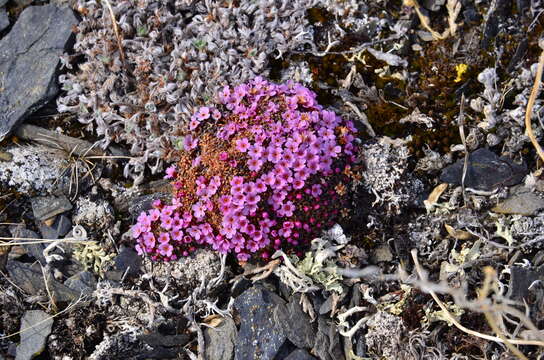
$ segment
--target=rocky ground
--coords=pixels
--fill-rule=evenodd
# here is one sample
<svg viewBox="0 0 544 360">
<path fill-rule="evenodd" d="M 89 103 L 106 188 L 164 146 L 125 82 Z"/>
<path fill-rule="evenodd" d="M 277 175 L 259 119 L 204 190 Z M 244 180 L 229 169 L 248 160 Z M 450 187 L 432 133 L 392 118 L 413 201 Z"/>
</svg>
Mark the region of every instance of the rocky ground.
<svg viewBox="0 0 544 360">
<path fill-rule="evenodd" d="M 544 8 L 537 0 L 421 0 L 391 1 L 321 0 L 201 1 L 182 0 L 68 1 L 0 0 L 0 359 L 470 359 L 543 359 L 544 265 L 544 185 L 539 154 L 534 143 L 543 142 L 542 99 L 530 95 L 537 78 Z M 190 257 L 165 264 L 136 255 L 130 229 L 138 215 L 158 199 L 168 199 L 172 187 L 161 177 L 166 166 L 174 160 L 179 126 L 223 85 L 244 82 L 258 75 L 277 82 L 297 80 L 317 93 L 319 102 L 357 123 L 360 141 L 356 183 L 350 190 L 349 218 L 323 233 L 301 259 L 281 253 L 273 261 L 238 263 L 234 257 L 203 249 Z"/>
</svg>

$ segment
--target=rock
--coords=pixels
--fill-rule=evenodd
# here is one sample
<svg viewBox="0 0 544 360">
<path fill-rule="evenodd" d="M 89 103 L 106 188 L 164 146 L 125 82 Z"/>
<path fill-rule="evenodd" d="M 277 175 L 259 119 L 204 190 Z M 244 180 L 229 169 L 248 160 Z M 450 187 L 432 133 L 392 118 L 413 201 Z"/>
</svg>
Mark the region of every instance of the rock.
<svg viewBox="0 0 544 360">
<path fill-rule="evenodd" d="M 94 275 L 88 271 L 82 271 L 72 276 L 64 281 L 64 286 L 65 285 L 71 289 L 76 291 L 85 295 L 91 294 L 96 288 L 97 282 Z"/>
<path fill-rule="evenodd" d="M 307 314 L 303 312 L 299 303 L 300 295 L 291 297 L 290 302 L 286 305 L 280 304 L 274 309 L 273 318 L 277 328 L 279 328 L 287 338 L 290 341 L 298 348 L 312 348 L 314 344 L 315 331 L 310 318 Z"/>
<path fill-rule="evenodd" d="M 51 196 L 46 196 L 36 197 L 31 199 L 31 203 L 34 217 L 38 220 L 45 220 L 62 213 L 68 211 L 72 209 L 72 205 L 65 195 L 59 197 Z"/>
<path fill-rule="evenodd" d="M 262 286 L 258 285 L 247 290 L 240 296 L 235 299 L 234 305 L 240 314 L 241 322 L 240 329 L 237 337 L 235 349 L 235 359 L 238 360 L 273 360 L 286 338 L 285 334 L 278 330 L 273 320 L 274 307 L 286 304 L 279 296 L 265 289 Z"/>
<path fill-rule="evenodd" d="M 23 263 L 16 261 L 8 261 L 6 267 L 11 280 L 26 292 L 31 295 L 46 294 L 46 289 L 42 272 L 39 270 L 34 268 L 29 264 Z M 50 277 L 48 284 L 49 289 L 56 301 L 63 302 L 69 302 L 79 298 L 79 292 L 71 289 L 65 285 L 57 281 Z"/>
<path fill-rule="evenodd" d="M 289 354 L 290 355 L 285 358 L 285 360 L 317 360 L 316 358 L 312 356 L 305 350 L 301 349 L 297 349 Z"/>
<path fill-rule="evenodd" d="M 139 274 L 141 266 L 142 261 L 140 256 L 133 250 L 129 248 L 123 248 L 120 252 L 114 259 L 116 269 L 123 273 L 123 275 L 126 271 L 128 276 L 134 276 Z"/>
<path fill-rule="evenodd" d="M 93 201 L 87 196 L 78 199 L 76 203 L 76 209 L 72 218 L 74 223 L 84 226 L 86 228 L 97 229 L 104 229 L 109 228 L 113 225 L 114 219 L 114 213 L 112 208 L 106 200 L 100 199 Z"/>
<path fill-rule="evenodd" d="M 38 228 L 43 239 L 58 239 L 59 235 L 57 231 L 53 227 L 49 226 L 44 222 L 42 221 L 38 221 L 37 224 Z"/>
<path fill-rule="evenodd" d="M 388 244 L 382 244 L 375 249 L 371 258 L 372 263 L 375 264 L 381 262 L 389 262 L 393 260 L 393 255 L 390 248 Z"/>
<path fill-rule="evenodd" d="M 40 310 L 29 310 L 31 311 L 26 311 L 21 321 L 20 343 L 17 347 L 16 360 L 29 360 L 33 358 L 44 350 L 47 337 L 48 337 L 52 330 L 53 320 L 50 315 Z"/>
<path fill-rule="evenodd" d="M 64 236 L 70 231 L 72 227 L 72 223 L 70 219 L 65 215 L 61 215 L 56 218 L 56 219 L 53 225 L 53 227 L 57 232 L 59 236 L 59 237 Z"/>
<path fill-rule="evenodd" d="M 26 193 L 33 193 L 68 194 L 70 185 L 70 171 L 66 169 L 70 166 L 67 160 L 49 148 L 43 146 L 28 145 L 8 148 L 12 156 L 12 160 L 8 162 L 0 161 L 0 187 L 8 186 L 16 188 L 18 192 Z"/>
<path fill-rule="evenodd" d="M 373 354 L 379 358 L 392 359 L 397 359 L 403 357 L 405 343 L 403 337 L 407 332 L 402 319 L 398 316 L 396 316 L 384 311 L 378 311 L 367 323 L 368 329 L 367 333 L 363 335 L 368 349 L 368 353 Z"/>
<path fill-rule="evenodd" d="M 61 8 L 51 4 L 41 6 L 31 6 L 23 10 L 10 32 L 0 42 L 0 78 L 3 90 L 0 94 L 0 141 L 4 139 L 24 118 L 51 100 L 58 92 L 58 87 L 56 83 L 56 69 L 67 44 L 72 35 L 71 27 L 79 22 L 68 7 Z"/>
<path fill-rule="evenodd" d="M 234 353 L 234 348 L 236 340 L 237 332 L 236 326 L 233 320 L 229 317 L 225 317 L 220 325 L 214 328 L 206 328 L 204 331 L 204 337 L 206 345 L 205 354 L 205 358 L 208 360 L 232 360 Z"/>
<path fill-rule="evenodd" d="M 6 3 L 7 5 L 8 0 L 0 0 L 0 7 L 5 7 Z"/>
<path fill-rule="evenodd" d="M 135 218 L 143 212 L 151 209 L 153 201 L 158 200 L 166 201 L 170 199 L 173 195 L 166 193 L 153 193 L 155 194 L 143 195 L 139 196 L 132 199 L 128 209 L 129 213 Z"/>
<path fill-rule="evenodd" d="M 5 8 L 4 7 L 0 7 L 0 31 L 2 31 L 6 29 L 10 24 L 8 15 Z"/>
<path fill-rule="evenodd" d="M 44 244 L 39 243 L 37 244 L 26 244 L 21 246 L 27 250 L 30 255 L 37 259 L 40 263 L 44 265 L 46 264 L 44 254 L 43 256 L 43 251 L 45 248 Z M 12 236 L 12 237 L 25 238 L 40 238 L 36 233 L 32 231 L 27 229 L 21 225 L 17 225 L 15 226 L 10 226 L 9 230 Z"/>
<path fill-rule="evenodd" d="M 527 173 L 527 169 L 525 165 L 518 165 L 511 160 L 505 157 L 499 157 L 488 149 L 480 148 L 469 155 L 468 165 L 465 180 L 465 186 L 478 190 L 489 191 L 499 186 L 512 186 L 521 182 Z M 464 158 L 459 160 L 455 163 L 443 169 L 440 178 L 441 181 L 456 185 L 460 185 L 463 171 Z"/>
<path fill-rule="evenodd" d="M 190 335 L 186 334 L 170 335 L 166 335 L 158 333 L 152 333 L 148 334 L 136 336 L 139 340 L 149 345 L 154 348 L 157 347 L 181 347 L 186 345 L 192 338 Z"/>
<path fill-rule="evenodd" d="M 427 9 L 431 11 L 438 11 L 446 2 L 446 0 L 423 0 L 421 3 L 422 6 Z"/>
<path fill-rule="evenodd" d="M 506 200 L 502 201 L 492 208 L 492 211 L 503 214 L 516 214 L 526 216 L 530 216 L 535 215 L 537 211 L 544 208 L 544 199 L 540 196 L 525 187 L 520 187 L 509 197 Z"/>
<path fill-rule="evenodd" d="M 315 344 L 312 350 L 312 353 L 316 354 L 319 359 L 326 360 L 339 360 L 344 359 L 343 353 L 340 345 L 340 341 L 335 324 L 324 317 L 318 317 L 318 331 L 315 337 Z"/>
<path fill-rule="evenodd" d="M 512 266 L 510 270 L 510 278 L 508 290 L 506 296 L 511 299 L 516 301 L 527 300 L 529 293 L 529 287 L 533 282 L 537 280 L 544 281 L 544 267 L 542 266 L 536 270 L 521 267 L 517 266 Z"/>
</svg>

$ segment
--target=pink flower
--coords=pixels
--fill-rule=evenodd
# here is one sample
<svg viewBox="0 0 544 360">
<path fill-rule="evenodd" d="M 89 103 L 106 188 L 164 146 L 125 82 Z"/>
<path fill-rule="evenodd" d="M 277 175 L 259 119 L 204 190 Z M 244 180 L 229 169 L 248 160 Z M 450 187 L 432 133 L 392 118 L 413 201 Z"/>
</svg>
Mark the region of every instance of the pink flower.
<svg viewBox="0 0 544 360">
<path fill-rule="evenodd" d="M 170 241 L 170 237 L 169 233 L 161 232 L 159 235 L 159 239 L 158 239 L 160 243 L 168 243 Z"/>
<path fill-rule="evenodd" d="M 232 186 L 241 186 L 244 182 L 244 178 L 240 176 L 235 176 L 231 179 L 230 184 Z"/>
<path fill-rule="evenodd" d="M 176 241 L 181 241 L 183 238 L 184 234 L 182 230 L 176 229 L 177 230 L 173 230 L 170 234 L 171 234 L 171 238 Z"/>
<path fill-rule="evenodd" d="M 224 151 L 219 153 L 219 159 L 222 161 L 226 161 L 228 158 L 228 153 Z"/>
<path fill-rule="evenodd" d="M 158 248 L 161 255 L 168 257 L 172 256 L 173 250 L 173 246 L 167 243 L 161 243 Z"/>
<path fill-rule="evenodd" d="M 191 119 L 189 124 L 189 128 L 190 130 L 194 130 L 200 125 L 200 121 L 197 119 Z"/>
<path fill-rule="evenodd" d="M 145 233 L 143 237 L 143 242 L 146 248 L 152 248 L 155 246 L 156 242 L 156 240 L 154 234 L 150 233 Z"/>
<path fill-rule="evenodd" d="M 238 139 L 235 141 L 236 147 L 237 150 L 241 152 L 245 152 L 251 147 L 247 138 L 241 138 L 243 139 Z"/>
<path fill-rule="evenodd" d="M 192 135 L 189 134 L 184 137 L 184 148 L 187 152 L 188 151 L 192 150 L 197 147 L 198 143 L 198 139 L 194 139 Z"/>
<path fill-rule="evenodd" d="M 259 171 L 263 163 L 262 161 L 255 158 L 250 158 L 247 163 L 248 165 L 248 169 L 251 171 Z"/>
<path fill-rule="evenodd" d="M 133 238 L 137 238 L 141 235 L 142 231 L 142 228 L 140 224 L 138 223 L 132 227 L 132 234 Z"/>
<path fill-rule="evenodd" d="M 207 107 L 201 107 L 197 113 L 196 115 L 199 120 L 202 121 L 208 119 L 210 116 L 210 109 Z"/>
<path fill-rule="evenodd" d="M 202 219 L 205 215 L 205 208 L 201 203 L 197 203 L 192 206 L 193 213 L 196 219 Z"/>
<path fill-rule="evenodd" d="M 173 165 L 169 167 L 165 170 L 166 175 L 163 177 L 166 179 L 170 179 L 175 177 L 176 175 L 176 167 L 177 166 Z"/>
<path fill-rule="evenodd" d="M 172 217 L 168 216 L 162 216 L 161 219 L 161 227 L 167 230 L 170 230 L 172 227 L 173 221 Z"/>
<path fill-rule="evenodd" d="M 152 221 L 154 222 L 160 219 L 161 213 L 158 209 L 155 209 L 151 211 L 149 217 L 151 220 Z"/>
</svg>

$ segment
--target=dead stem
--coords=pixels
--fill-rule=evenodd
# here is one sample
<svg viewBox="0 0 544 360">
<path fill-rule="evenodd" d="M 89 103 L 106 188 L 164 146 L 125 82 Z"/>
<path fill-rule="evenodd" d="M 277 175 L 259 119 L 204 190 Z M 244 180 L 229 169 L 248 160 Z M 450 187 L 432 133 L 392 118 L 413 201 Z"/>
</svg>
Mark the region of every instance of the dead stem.
<svg viewBox="0 0 544 360">
<path fill-rule="evenodd" d="M 526 132 L 537 152 L 541 160 L 544 162 L 544 152 L 538 142 L 534 135 L 531 123 L 532 113 L 534 104 L 539 92 L 544 65 L 544 51 L 543 49 L 540 55 L 534 84 L 532 89 L 530 95 L 527 105 L 525 116 L 525 122 Z"/>
</svg>

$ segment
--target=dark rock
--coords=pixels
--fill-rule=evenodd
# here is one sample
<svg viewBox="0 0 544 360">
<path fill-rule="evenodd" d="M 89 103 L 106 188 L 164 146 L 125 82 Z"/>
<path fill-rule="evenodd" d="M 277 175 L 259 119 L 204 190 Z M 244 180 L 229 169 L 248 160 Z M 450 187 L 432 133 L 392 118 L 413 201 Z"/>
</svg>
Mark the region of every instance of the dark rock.
<svg viewBox="0 0 544 360">
<path fill-rule="evenodd" d="M 340 344 L 339 336 L 338 336 L 335 324 L 323 317 L 318 317 L 318 331 L 315 338 L 315 344 L 312 350 L 312 353 L 316 354 L 319 359 L 326 360 L 339 360 L 344 359 L 343 353 Z"/>
<path fill-rule="evenodd" d="M 286 360 L 317 360 L 316 358 L 312 356 L 305 350 L 301 349 L 298 349 L 289 354 L 290 355 L 284 359 Z"/>
<path fill-rule="evenodd" d="M 525 187 L 520 187 L 515 190 L 513 194 L 505 200 L 497 204 L 491 211 L 504 214 L 516 214 L 526 216 L 530 216 L 535 215 L 537 211 L 544 208 L 544 199 L 540 196 Z"/>
<path fill-rule="evenodd" d="M 310 318 L 307 314 L 303 312 L 301 305 L 299 303 L 300 299 L 300 295 L 294 295 L 287 305 L 280 304 L 274 309 L 273 316 L 276 325 L 295 346 L 299 348 L 312 348 L 314 344 L 315 331 Z"/>
<path fill-rule="evenodd" d="M 529 293 L 529 287 L 533 282 L 537 280 L 544 281 L 544 266 L 539 267 L 538 270 L 534 270 L 517 266 L 512 266 L 510 270 L 510 275 L 509 288 L 507 293 L 507 297 L 511 299 L 520 301 L 524 299 L 527 300 Z"/>
<path fill-rule="evenodd" d="M 233 358 L 237 332 L 236 326 L 233 320 L 229 317 L 225 317 L 220 325 L 215 328 L 208 328 L 204 330 L 204 336 L 206 345 L 205 354 L 205 358 L 209 360 L 230 360 Z"/>
<path fill-rule="evenodd" d="M 286 338 L 285 334 L 278 330 L 274 323 L 273 318 L 274 308 L 285 303 L 279 296 L 265 289 L 262 286 L 258 285 L 247 290 L 241 295 L 235 299 L 234 305 L 240 314 L 241 322 L 240 329 L 237 338 L 235 349 L 235 360 L 249 360 L 253 359 L 266 360 L 273 360 Z"/>
<path fill-rule="evenodd" d="M 0 0 L 0 7 L 5 7 L 6 3 L 7 5 L 8 0 Z"/>
<path fill-rule="evenodd" d="M 21 246 L 28 251 L 28 253 L 36 259 L 42 264 L 44 265 L 46 264 L 44 254 L 43 256 L 43 251 L 45 248 L 44 244 L 39 243 L 35 244 L 26 244 Z M 30 238 L 39 239 L 40 237 L 33 231 L 29 230 L 24 227 L 20 225 L 16 225 L 9 228 L 12 237 L 17 238 Z"/>
<path fill-rule="evenodd" d="M 0 7 L 0 31 L 2 31 L 6 29 L 10 24 L 8 15 L 5 8 L 4 7 Z"/>
<path fill-rule="evenodd" d="M 77 274 L 72 276 L 64 281 L 64 285 L 76 291 L 86 295 L 91 294 L 96 288 L 97 282 L 94 275 L 88 271 L 82 271 Z"/>
<path fill-rule="evenodd" d="M 507 67 L 507 72 L 511 72 L 520 65 L 522 64 L 522 61 L 527 52 L 528 48 L 528 38 L 523 38 L 519 43 L 516 48 L 515 52 L 511 58 Z"/>
<path fill-rule="evenodd" d="M 465 180 L 465 186 L 479 190 L 489 191 L 499 186 L 510 186 L 515 185 L 521 182 L 527 173 L 527 168 L 525 164 L 519 165 L 505 157 L 499 157 L 488 149 L 482 148 L 475 151 L 469 155 L 468 165 Z M 443 169 L 440 178 L 441 181 L 460 186 L 463 170 L 464 159 L 460 159 L 455 163 Z"/>
<path fill-rule="evenodd" d="M 64 236 L 70 231 L 72 227 L 72 223 L 70 219 L 65 215 L 61 215 L 56 218 L 56 219 L 53 225 L 53 227 L 57 232 L 59 236 Z"/>
<path fill-rule="evenodd" d="M 236 298 L 252 286 L 252 282 L 249 280 L 245 278 L 241 278 L 235 282 L 232 286 L 231 291 L 231 297 Z"/>
<path fill-rule="evenodd" d="M 33 268 L 30 264 L 23 263 L 16 261 L 7 261 L 6 269 L 12 281 L 30 295 L 35 295 L 39 293 L 46 294 L 46 289 L 43 275 L 41 271 Z M 78 298 L 80 293 L 55 280 L 51 277 L 49 277 L 48 286 L 49 290 L 57 302 L 69 302 Z"/>
<path fill-rule="evenodd" d="M 123 248 L 120 252 L 115 258 L 115 265 L 116 269 L 124 274 L 126 271 L 128 276 L 134 276 L 139 274 L 142 260 L 140 256 L 133 250 L 129 248 Z"/>
<path fill-rule="evenodd" d="M 167 348 L 161 347 L 157 347 L 159 348 L 154 348 L 153 350 L 141 352 L 134 358 L 137 360 L 160 359 L 173 359 L 178 358 L 179 351 L 177 351 Z M 120 359 L 122 358 L 117 358 Z"/>
<path fill-rule="evenodd" d="M 158 333 L 153 333 L 149 334 L 139 335 L 137 339 L 153 347 L 180 347 L 184 346 L 191 340 L 191 336 L 186 334 L 170 335 L 166 335 Z"/>
<path fill-rule="evenodd" d="M 31 203 L 34 216 L 37 220 L 45 220 L 62 213 L 68 211 L 72 209 L 72 205 L 66 196 L 61 196 L 57 197 L 53 196 L 42 196 L 40 197 L 36 197 L 31 199 Z"/>
<path fill-rule="evenodd" d="M 421 3 L 422 6 L 427 9 L 431 11 L 436 11 L 440 10 L 441 6 L 443 6 L 446 2 L 446 0 L 423 0 Z"/>
<path fill-rule="evenodd" d="M 496 16 L 491 15 L 486 23 L 483 34 L 483 38 L 481 42 L 481 46 L 483 49 L 487 49 L 493 40 L 497 35 L 499 31 L 499 18 Z"/>
<path fill-rule="evenodd" d="M 16 360 L 29 360 L 33 358 L 44 350 L 47 337 L 48 337 L 52 329 L 53 321 L 52 317 L 43 311 L 39 310 L 29 310 L 31 311 L 26 311 L 21 321 L 21 331 L 20 335 L 21 339 L 20 343 L 17 347 L 16 356 Z"/>
<path fill-rule="evenodd" d="M 71 28 L 78 22 L 72 11 L 68 7 L 60 8 L 52 4 L 41 6 L 32 6 L 23 10 L 10 32 L 0 41 L 0 77 L 3 90 L 0 94 L 0 141 L 6 137 L 24 118 L 51 100 L 58 92 L 58 87 L 56 83 L 56 69 L 59 63 L 59 56 L 63 53 L 72 33 Z"/>
<path fill-rule="evenodd" d="M 163 201 L 171 199 L 171 194 L 163 193 L 153 193 L 155 194 L 143 195 L 139 196 L 131 200 L 130 204 L 128 208 L 129 213 L 135 218 L 143 212 L 152 209 L 152 202 L 159 199 Z M 117 209 L 120 207 L 116 206 L 114 201 L 114 205 Z"/>
<path fill-rule="evenodd" d="M 59 235 L 57 231 L 52 227 L 45 224 L 45 222 L 41 221 L 37 221 L 37 225 L 43 239 L 58 239 Z"/>
<path fill-rule="evenodd" d="M 481 16 L 477 10 L 473 7 L 469 7 L 467 8 L 463 12 L 462 11 L 464 20 L 469 24 L 474 24 L 478 23 L 481 19 Z"/>
</svg>

